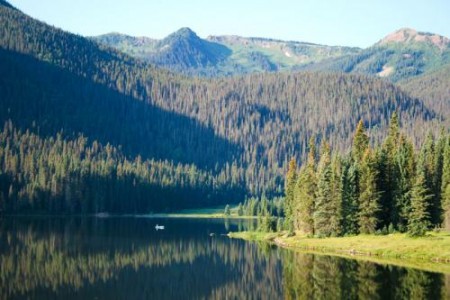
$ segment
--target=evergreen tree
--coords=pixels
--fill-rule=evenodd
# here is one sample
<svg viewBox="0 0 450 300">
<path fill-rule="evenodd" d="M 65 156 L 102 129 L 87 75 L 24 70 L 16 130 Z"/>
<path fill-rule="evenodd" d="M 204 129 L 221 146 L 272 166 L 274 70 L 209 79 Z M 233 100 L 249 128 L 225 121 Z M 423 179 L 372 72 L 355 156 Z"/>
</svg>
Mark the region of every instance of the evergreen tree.
<svg viewBox="0 0 450 300">
<path fill-rule="evenodd" d="M 436 146 L 433 135 L 429 132 L 421 149 L 419 157 L 418 168 L 418 172 L 422 172 L 424 177 L 425 186 L 428 192 L 431 194 L 438 192 L 439 193 L 433 195 L 433 198 L 428 201 L 427 207 L 429 215 L 429 220 L 432 225 L 441 225 L 442 207 L 440 202 L 440 188 L 439 190 L 435 187 L 436 165 L 435 161 L 436 157 Z M 441 171 L 437 172 L 441 174 Z"/>
<path fill-rule="evenodd" d="M 242 203 L 239 203 L 237 211 L 238 216 L 243 216 L 244 213 Z"/>
<path fill-rule="evenodd" d="M 431 217 L 432 223 L 436 226 L 440 226 L 444 219 L 444 212 L 441 193 L 442 187 L 443 172 L 444 162 L 444 156 L 445 146 L 447 139 L 445 135 L 443 130 L 441 130 L 440 136 L 436 143 L 435 149 L 435 153 L 433 171 L 434 172 L 432 185 L 433 187 L 432 193 L 434 194 L 432 204 L 434 208 L 431 213 Z"/>
<path fill-rule="evenodd" d="M 395 157 L 395 162 L 399 171 L 398 176 L 396 189 L 398 192 L 396 204 L 399 212 L 399 218 L 397 226 L 400 231 L 402 232 L 406 231 L 409 216 L 411 207 L 411 191 L 414 183 L 415 169 L 415 157 L 412 143 L 402 134 L 400 137 L 399 148 Z M 393 226 L 392 222 L 389 226 Z"/>
<path fill-rule="evenodd" d="M 412 190 L 411 197 L 411 211 L 409 216 L 408 225 L 408 233 L 412 236 L 423 236 L 431 225 L 430 218 L 429 207 L 429 203 L 433 196 L 430 193 L 425 180 L 423 170 L 419 170 L 415 183 Z"/>
<path fill-rule="evenodd" d="M 368 148 L 362 162 L 361 171 L 360 186 L 359 209 L 359 216 L 358 221 L 360 233 L 374 233 L 379 222 L 378 218 L 380 193 L 377 189 L 376 180 L 377 173 L 375 168 L 373 155 Z"/>
<path fill-rule="evenodd" d="M 341 178 L 342 210 L 342 220 L 343 232 L 347 234 L 358 234 L 358 220 L 359 204 L 358 206 L 359 198 L 359 168 L 357 163 L 352 163 L 348 159 L 343 162 Z"/>
<path fill-rule="evenodd" d="M 444 152 L 443 159 L 443 167 L 441 183 L 441 202 L 443 207 L 445 218 L 445 227 L 450 230 L 450 137 L 447 137 L 446 140 L 443 152 Z"/>
<path fill-rule="evenodd" d="M 362 160 L 367 148 L 368 148 L 369 144 L 369 138 L 366 132 L 363 121 L 361 120 L 360 120 L 355 131 L 353 141 L 352 152 L 352 156 L 355 161 L 359 163 Z"/>
<path fill-rule="evenodd" d="M 331 230 L 333 236 L 338 236 L 342 234 L 342 223 L 343 219 L 342 214 L 342 198 L 341 171 L 341 158 L 336 154 L 334 154 L 331 163 L 331 169 L 332 173 L 331 180 L 331 193 L 330 204 L 331 216 L 329 221 Z"/>
<path fill-rule="evenodd" d="M 228 204 L 225 206 L 224 213 L 225 216 L 230 216 L 231 212 L 230 207 Z"/>
<path fill-rule="evenodd" d="M 382 210 L 380 213 L 380 227 L 387 227 L 392 223 L 396 229 L 399 219 L 398 203 L 400 194 L 396 188 L 398 185 L 397 181 L 398 179 L 398 169 L 395 160 L 395 156 L 398 150 L 398 143 L 400 135 L 399 122 L 398 116 L 396 112 L 393 112 L 389 125 L 388 134 L 384 142 L 381 152 L 377 156 L 377 169 L 379 176 L 377 180 L 377 184 L 378 188 L 381 193 L 381 199 L 380 199 Z"/>
<path fill-rule="evenodd" d="M 285 203 L 286 225 L 289 230 L 293 230 L 294 207 L 295 207 L 294 199 L 295 187 L 297 180 L 297 166 L 295 158 L 292 158 L 289 163 L 289 166 L 285 182 Z"/>
<path fill-rule="evenodd" d="M 315 203 L 313 216 L 314 224 L 314 231 L 316 235 L 321 236 L 329 236 L 333 234 L 332 229 L 330 225 L 330 219 L 333 212 L 331 207 L 332 189 L 332 174 L 331 161 L 330 157 L 329 148 L 325 141 L 322 146 L 321 152 L 322 152 L 317 171 L 318 173 L 317 178 L 318 176 L 317 193 Z"/>
<path fill-rule="evenodd" d="M 309 149 L 308 158 L 306 166 L 301 169 L 298 176 L 298 179 L 295 191 L 295 201 L 296 207 L 295 212 L 295 220 L 296 228 L 308 234 L 314 234 L 314 223 L 313 216 L 315 199 L 317 191 L 315 158 L 316 154 L 314 140 L 312 137 L 309 144 Z"/>
</svg>

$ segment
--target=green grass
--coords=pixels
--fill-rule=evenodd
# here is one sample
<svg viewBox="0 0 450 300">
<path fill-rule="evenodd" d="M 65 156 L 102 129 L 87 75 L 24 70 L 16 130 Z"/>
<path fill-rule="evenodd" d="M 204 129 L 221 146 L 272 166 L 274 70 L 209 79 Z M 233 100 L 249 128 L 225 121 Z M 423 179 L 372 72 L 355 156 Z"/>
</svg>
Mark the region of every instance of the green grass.
<svg viewBox="0 0 450 300">
<path fill-rule="evenodd" d="M 229 237 L 257 241 L 265 241 L 276 244 L 282 247 L 307 252 L 335 255 L 383 263 L 417 268 L 426 270 L 446 273 L 450 273 L 450 232 L 443 232 L 439 233 L 433 232 L 428 233 L 425 237 L 415 238 L 410 237 L 405 234 L 391 234 L 383 236 L 369 235 L 362 235 L 347 237 L 325 238 L 310 238 L 298 235 L 291 237 L 287 237 L 285 233 L 239 232 L 241 233 L 230 233 Z"/>
<path fill-rule="evenodd" d="M 228 217 L 224 213 L 224 206 L 218 206 L 220 207 L 207 208 L 191 209 L 187 209 L 178 211 L 171 213 L 166 213 L 162 214 L 162 213 L 146 215 L 149 217 L 158 217 L 179 218 L 224 218 L 245 219 L 256 218 L 252 216 L 238 216 L 237 211 L 237 206 L 230 209 L 231 213 Z"/>
</svg>

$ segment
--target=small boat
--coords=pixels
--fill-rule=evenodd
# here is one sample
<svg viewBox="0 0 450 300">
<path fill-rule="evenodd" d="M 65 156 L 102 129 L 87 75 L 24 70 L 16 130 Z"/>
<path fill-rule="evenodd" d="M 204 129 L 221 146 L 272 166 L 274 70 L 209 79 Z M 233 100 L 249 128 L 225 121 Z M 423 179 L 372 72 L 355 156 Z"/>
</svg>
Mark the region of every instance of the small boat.
<svg viewBox="0 0 450 300">
<path fill-rule="evenodd" d="M 160 225 L 156 224 L 155 229 L 158 230 L 164 230 L 164 226 L 162 225 Z"/>
<path fill-rule="evenodd" d="M 98 218 L 105 218 L 109 217 L 109 213 L 105 212 L 101 212 L 94 215 Z"/>
</svg>

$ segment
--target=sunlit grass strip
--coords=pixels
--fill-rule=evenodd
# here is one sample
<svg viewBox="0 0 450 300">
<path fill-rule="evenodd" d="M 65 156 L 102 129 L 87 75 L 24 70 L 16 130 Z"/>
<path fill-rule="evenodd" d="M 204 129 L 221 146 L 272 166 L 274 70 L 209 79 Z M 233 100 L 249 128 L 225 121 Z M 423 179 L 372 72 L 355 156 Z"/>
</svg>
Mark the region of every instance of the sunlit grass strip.
<svg viewBox="0 0 450 300">
<path fill-rule="evenodd" d="M 410 237 L 405 234 L 398 233 L 380 236 L 374 235 L 362 235 L 346 237 L 324 238 L 310 238 L 300 235 L 289 237 L 284 233 L 238 232 L 240 233 L 230 233 L 229 236 L 233 238 L 241 238 L 246 240 L 263 241 L 271 242 L 283 247 L 295 250 L 325 254 L 336 255 L 377 262 L 417 268 L 432 271 L 450 273 L 450 232 L 445 232 L 438 233 L 434 232 L 428 233 L 425 237 L 415 238 Z"/>
</svg>

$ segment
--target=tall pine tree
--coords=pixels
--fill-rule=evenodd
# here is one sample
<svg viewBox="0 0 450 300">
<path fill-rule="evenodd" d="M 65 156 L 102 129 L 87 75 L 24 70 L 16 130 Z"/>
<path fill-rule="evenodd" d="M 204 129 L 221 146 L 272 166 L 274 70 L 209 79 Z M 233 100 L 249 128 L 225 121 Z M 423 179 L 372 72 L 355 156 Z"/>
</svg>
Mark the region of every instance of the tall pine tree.
<svg viewBox="0 0 450 300">
<path fill-rule="evenodd" d="M 287 228 L 291 231 L 294 229 L 293 226 L 294 209 L 295 205 L 294 200 L 294 193 L 297 180 L 297 164 L 295 158 L 292 158 L 289 163 L 288 171 L 286 176 L 285 185 L 285 208 L 286 224 Z"/>
<path fill-rule="evenodd" d="M 298 180 L 295 192 L 295 202 L 296 206 L 295 215 L 295 228 L 307 234 L 314 234 L 314 223 L 313 216 L 316 193 L 317 193 L 316 164 L 316 150 L 314 140 L 312 137 L 309 144 L 309 150 L 307 163 L 305 167 L 303 167 L 299 173 Z"/>
<path fill-rule="evenodd" d="M 330 153 L 329 147 L 327 143 L 323 141 L 320 160 L 318 166 L 317 175 L 318 179 L 316 200 L 315 202 L 313 218 L 314 222 L 314 231 L 317 236 L 330 236 L 333 232 L 330 223 L 331 214 L 333 213 L 331 202 L 332 194 L 332 173 Z"/>
<path fill-rule="evenodd" d="M 398 172 L 397 185 L 396 190 L 398 190 L 396 200 L 397 210 L 399 213 L 399 217 L 397 227 L 402 232 L 406 231 L 409 216 L 411 207 L 411 192 L 414 181 L 413 181 L 415 174 L 415 158 L 413 144 L 402 134 L 399 141 L 399 147 L 395 157 L 395 163 L 397 166 Z"/>
<path fill-rule="evenodd" d="M 408 225 L 408 233 L 412 236 L 423 236 L 431 224 L 430 219 L 429 207 L 429 203 L 433 196 L 430 193 L 427 186 L 423 170 L 420 170 L 412 190 L 411 199 L 411 211 L 409 216 Z"/>
<path fill-rule="evenodd" d="M 444 212 L 445 220 L 445 228 L 450 230 L 450 138 L 447 137 L 445 142 L 443 160 L 443 166 L 441 188 L 441 200 Z"/>
<path fill-rule="evenodd" d="M 378 175 L 377 182 L 378 189 L 381 193 L 380 197 L 380 202 L 382 209 L 380 212 L 380 227 L 388 227 L 391 223 L 396 228 L 399 221 L 399 216 L 398 205 L 400 193 L 397 189 L 398 183 L 397 184 L 398 176 L 398 167 L 395 162 L 395 156 L 398 149 L 398 143 L 400 135 L 399 121 L 397 113 L 395 111 L 391 117 L 388 134 L 383 144 L 381 152 L 377 154 L 377 171 Z"/>
<path fill-rule="evenodd" d="M 362 161 L 363 157 L 364 156 L 369 145 L 369 138 L 366 132 L 364 124 L 362 120 L 360 120 L 355 131 L 353 140 L 352 151 L 352 156 L 354 160 L 355 161 L 359 163 Z"/>
<path fill-rule="evenodd" d="M 374 156 L 369 149 L 367 149 L 362 162 L 361 169 L 360 187 L 359 208 L 359 216 L 358 220 L 359 228 L 359 232 L 366 234 L 375 232 L 379 222 L 378 217 L 378 213 L 380 209 L 379 203 L 380 195 L 379 191 L 377 190 L 376 179 L 377 175 L 374 160 Z"/>
<path fill-rule="evenodd" d="M 358 164 L 347 159 L 343 161 L 341 177 L 342 217 L 342 222 L 343 232 L 347 234 L 358 234 L 358 217 L 359 207 L 358 203 L 359 199 L 359 168 Z"/>
<path fill-rule="evenodd" d="M 427 136 L 419 156 L 419 161 L 418 172 L 422 172 L 424 177 L 425 186 L 429 193 L 432 194 L 437 191 L 434 185 L 435 174 L 436 172 L 435 165 L 436 151 L 435 147 L 436 147 L 433 135 L 430 132 Z M 440 200 L 436 202 L 436 198 L 439 199 L 440 193 L 438 195 L 434 195 L 428 202 L 428 206 L 427 207 L 429 215 L 429 221 L 434 225 L 440 225 L 442 212 L 441 209 Z"/>
</svg>

